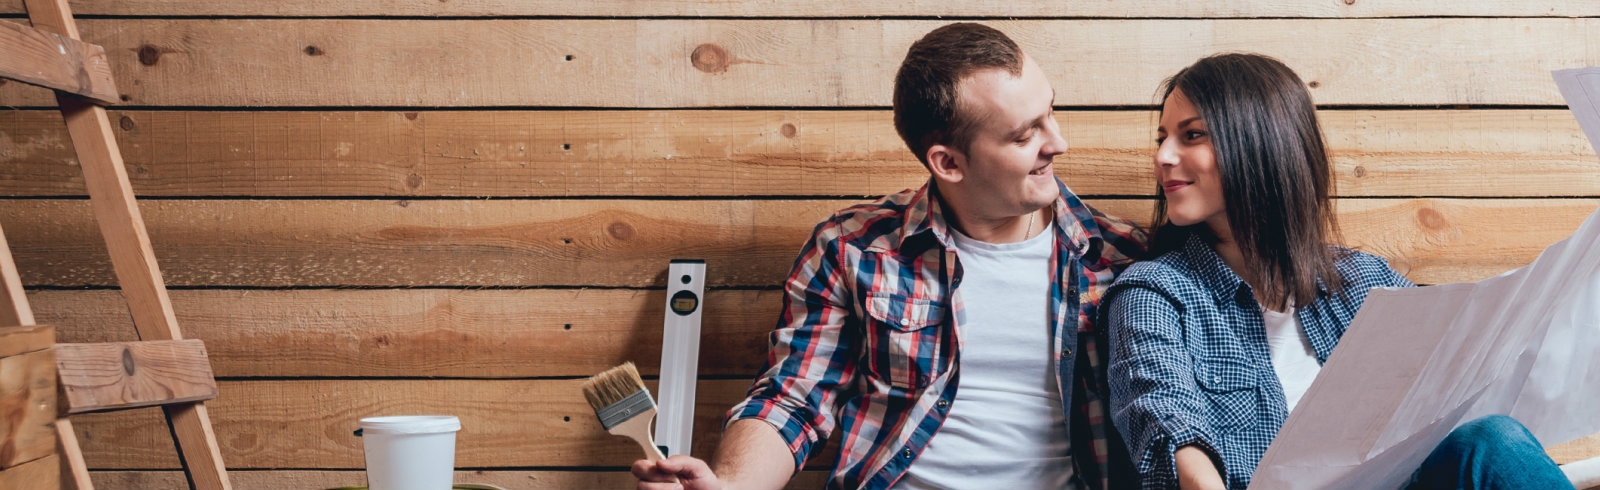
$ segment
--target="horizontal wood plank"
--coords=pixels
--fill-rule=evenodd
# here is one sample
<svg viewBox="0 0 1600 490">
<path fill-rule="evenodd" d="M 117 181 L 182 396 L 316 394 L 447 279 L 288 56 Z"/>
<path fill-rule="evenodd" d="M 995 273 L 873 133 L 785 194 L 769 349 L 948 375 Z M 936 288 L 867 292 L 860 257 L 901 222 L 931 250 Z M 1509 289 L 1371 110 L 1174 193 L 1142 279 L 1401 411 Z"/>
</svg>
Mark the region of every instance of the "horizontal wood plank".
<svg viewBox="0 0 1600 490">
<path fill-rule="evenodd" d="M 7 56 L 0 58 L 0 76 L 49 89 L 87 97 L 103 104 L 115 104 L 120 102 L 105 51 L 102 47 L 82 42 L 71 38 L 10 22 L 0 22 L 0 45 L 6 46 Z"/>
<path fill-rule="evenodd" d="M 143 196 L 315 197 L 320 196 L 461 197 L 881 195 L 922 184 L 928 174 L 897 138 L 889 111 L 574 111 L 266 112 L 112 111 L 111 116 L 136 194 Z M 1323 110 L 1321 115 L 1342 196 L 1600 196 L 1600 164 L 1569 111 L 1563 110 Z M 1154 113 L 1143 111 L 1063 111 L 1056 114 L 1071 149 L 1058 159 L 1057 174 L 1084 195 L 1150 195 L 1155 187 L 1150 176 Z M 58 113 L 46 110 L 0 111 L 0 196 L 82 196 L 85 188 Z"/>
<path fill-rule="evenodd" d="M 63 343 L 55 346 L 57 368 L 67 413 L 74 414 L 209 400 L 216 397 L 217 391 L 203 342 L 196 339 L 100 343 Z"/>
<path fill-rule="evenodd" d="M 353 434 L 361 417 L 427 413 L 459 416 L 463 428 L 457 433 L 456 466 L 460 468 L 588 466 L 625 468 L 642 455 L 635 443 L 605 432 L 579 390 L 582 379 L 562 380 L 343 380 L 219 381 L 220 397 L 208 403 L 222 454 L 230 469 L 274 468 L 357 469 L 364 467 L 361 439 Z M 74 416 L 73 421 L 89 467 L 101 469 L 157 469 L 178 467 L 170 436 L 158 410 L 144 409 Z M 720 418 L 745 395 L 749 380 L 700 381 L 697 391 L 693 456 L 708 457 L 720 438 Z M 818 466 L 831 463 L 833 450 L 811 461 Z M 654 391 L 655 380 L 646 383 Z"/>
<path fill-rule="evenodd" d="M 456 377 L 489 378 L 589 376 L 626 361 L 635 361 L 645 375 L 655 375 L 660 362 L 665 294 L 662 290 L 449 290 L 407 289 L 395 290 L 171 290 L 174 310 L 187 338 L 203 339 L 217 377 Z M 767 335 L 777 320 L 782 292 L 772 290 L 710 290 L 705 295 L 700 371 L 701 375 L 752 376 L 760 368 L 767 346 Z M 90 291 L 33 291 L 29 296 L 42 319 L 59 325 L 62 342 L 117 342 L 137 340 L 124 299 L 116 290 Z"/>
<path fill-rule="evenodd" d="M 1177 18 L 1282 17 L 1341 18 L 1430 16 L 1553 17 L 1600 15 L 1600 8 L 1589 2 L 1564 2 L 1559 0 L 1450 2 L 1443 1 L 1365 0 L 1357 2 L 1302 2 L 1278 0 L 1234 0 L 1203 2 L 1165 1 L 1062 2 L 985 0 L 922 0 L 911 2 L 888 0 L 866 0 L 851 2 L 812 0 L 776 2 L 732 2 L 724 0 L 632 0 L 624 2 L 570 2 L 558 0 L 493 0 L 466 2 L 441 2 L 434 0 L 355 0 L 339 2 L 304 0 L 265 2 L 213 2 L 201 0 L 77 0 L 70 3 L 77 15 L 116 16 L 251 16 L 294 17 L 337 16 L 385 17 L 394 16 L 489 17 L 530 16 L 671 17 L 993 17 L 1016 18 L 1041 17 Z M 20 0 L 0 0 L 0 14 L 23 13 Z"/>
<path fill-rule="evenodd" d="M 615 19 L 518 20 L 220 19 L 93 19 L 80 22 L 86 41 L 106 47 L 127 103 L 146 106 L 621 107 L 888 107 L 894 72 L 910 43 L 946 21 L 914 20 L 637 20 Z M 1221 51 L 1255 51 L 1281 58 L 1309 83 L 1317 103 L 1342 105 L 1563 104 L 1548 72 L 1554 69 L 1600 64 L 1600 19 L 1417 18 L 1366 20 L 1021 20 L 993 22 L 1031 52 L 1054 83 L 1058 104 L 1069 106 L 1151 105 L 1157 83 L 1201 56 Z M 0 86 L 0 106 L 48 106 L 54 103 L 42 90 L 17 84 Z"/>
<path fill-rule="evenodd" d="M 632 488 L 636 481 L 626 470 L 596 471 L 558 471 L 478 470 L 455 472 L 454 482 L 465 483 L 491 484 L 514 490 L 560 490 Z M 328 471 L 305 470 L 231 470 L 229 474 L 233 489 L 239 490 L 325 489 L 366 485 L 365 473 L 358 470 Z M 91 472 L 96 488 L 123 489 L 179 489 L 187 487 L 182 473 L 175 471 L 126 471 L 109 470 Z M 812 490 L 823 488 L 827 472 L 819 470 L 805 470 L 793 479 L 786 488 L 792 490 Z"/>
<path fill-rule="evenodd" d="M 0 467 L 0 488 L 11 489 L 25 489 L 29 490 L 38 489 L 56 490 L 61 488 L 61 461 L 57 455 L 51 454 L 46 456 L 17 466 L 8 468 Z"/>
<path fill-rule="evenodd" d="M 56 438 L 53 423 L 57 416 L 55 358 L 50 350 L 40 350 L 23 354 L 0 357 L 0 415 L 4 416 L 0 425 L 0 469 L 9 468 L 53 454 L 56 449 Z"/>
<path fill-rule="evenodd" d="M 7 357 L 42 350 L 49 349 L 55 342 L 55 328 L 49 325 L 0 326 L 0 357 Z"/>
<path fill-rule="evenodd" d="M 701 258 L 708 262 L 708 286 L 775 286 L 785 277 L 798 250 L 818 222 L 854 201 L 820 200 L 723 200 L 709 201 L 593 200 L 253 201 L 146 201 L 140 205 L 168 285 L 285 287 L 572 286 L 644 287 L 665 285 L 663 262 L 671 258 Z M 1480 280 L 1529 263 L 1545 247 L 1568 236 L 1600 203 L 1599 199 L 1341 199 L 1337 203 L 1347 244 L 1388 258 L 1395 268 L 1420 284 Z M 25 284 L 56 286 L 115 285 L 85 202 L 74 200 L 0 200 L 0 214 Z M 1146 221 L 1152 200 L 1091 200 L 1108 214 Z M 1505 231 L 1508 223 L 1520 225 L 1515 233 Z"/>
</svg>

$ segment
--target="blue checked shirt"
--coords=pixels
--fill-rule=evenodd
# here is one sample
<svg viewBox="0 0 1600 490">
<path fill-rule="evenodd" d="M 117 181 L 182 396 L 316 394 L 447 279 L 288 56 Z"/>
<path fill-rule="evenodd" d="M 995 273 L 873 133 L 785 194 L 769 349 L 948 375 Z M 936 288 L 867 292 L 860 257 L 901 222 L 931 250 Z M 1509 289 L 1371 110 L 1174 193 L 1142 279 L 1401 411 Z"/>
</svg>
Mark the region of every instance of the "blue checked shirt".
<svg viewBox="0 0 1600 490">
<path fill-rule="evenodd" d="M 835 429 L 841 432 L 839 454 L 826 487 L 833 489 L 885 489 L 897 482 L 937 433 L 956 394 L 960 372 L 962 305 L 960 288 L 962 267 L 932 181 L 919 190 L 896 193 L 876 202 L 847 208 L 820 224 L 801 252 L 785 285 L 784 307 L 776 329 L 771 334 L 767 363 L 745 400 L 730 411 L 727 420 L 760 419 L 776 428 L 792 450 L 798 471 Z M 1062 197 L 1056 203 L 1056 245 L 1052 257 L 1051 282 L 1049 315 L 1063 406 L 1067 413 L 1076 473 L 1086 488 L 1127 487 L 1133 478 L 1119 439 L 1106 421 L 1103 332 L 1093 328 L 1097 304 L 1116 274 L 1142 252 L 1145 236 L 1133 223 L 1105 216 L 1085 204 L 1058 181 Z"/>
<path fill-rule="evenodd" d="M 1113 421 L 1123 436 L 1146 489 L 1178 489 L 1174 450 L 1194 443 L 1212 455 L 1230 489 L 1243 490 L 1288 413 L 1285 397 L 1271 362 L 1263 318 L 1251 288 L 1232 271 L 1203 239 L 1191 235 L 1183 246 L 1151 261 L 1134 264 L 1113 285 L 1104 301 L 1112 348 L 1108 371 Z M 1371 288 L 1413 286 L 1382 259 L 1366 253 L 1346 250 L 1336 264 L 1345 286 L 1343 296 L 1322 288 L 1313 304 L 1297 308 L 1296 315 L 1320 364 L 1326 361 Z"/>
</svg>

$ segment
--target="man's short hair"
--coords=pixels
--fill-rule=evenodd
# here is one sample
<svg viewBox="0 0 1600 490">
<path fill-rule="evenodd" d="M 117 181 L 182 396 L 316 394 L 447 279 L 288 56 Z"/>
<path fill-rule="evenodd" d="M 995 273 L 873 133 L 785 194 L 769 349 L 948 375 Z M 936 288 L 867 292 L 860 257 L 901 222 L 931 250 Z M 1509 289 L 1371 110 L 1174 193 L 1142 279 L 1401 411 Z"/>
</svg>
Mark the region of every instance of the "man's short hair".
<svg viewBox="0 0 1600 490">
<path fill-rule="evenodd" d="M 1002 32 L 977 23 L 954 23 L 933 30 L 911 46 L 896 75 L 893 96 L 894 121 L 897 132 L 912 152 L 926 166 L 927 150 L 935 144 L 946 145 L 967 152 L 977 120 L 973 115 L 960 110 L 957 95 L 958 82 L 972 73 L 987 69 L 1002 69 L 1014 76 L 1021 76 L 1023 55 L 1019 46 Z"/>
</svg>

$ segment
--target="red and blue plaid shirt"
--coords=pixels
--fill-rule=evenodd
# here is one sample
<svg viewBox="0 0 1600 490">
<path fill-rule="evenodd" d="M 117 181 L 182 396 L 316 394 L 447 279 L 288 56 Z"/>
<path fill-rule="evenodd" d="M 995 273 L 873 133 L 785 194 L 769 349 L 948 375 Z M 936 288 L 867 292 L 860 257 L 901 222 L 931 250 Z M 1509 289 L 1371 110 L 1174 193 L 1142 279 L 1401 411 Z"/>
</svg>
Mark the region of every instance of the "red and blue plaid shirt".
<svg viewBox="0 0 1600 490">
<path fill-rule="evenodd" d="M 750 389 L 748 398 L 729 412 L 728 420 L 761 419 L 775 427 L 789 444 L 798 471 L 835 429 L 841 430 L 840 451 L 827 488 L 888 488 L 898 481 L 942 425 L 958 386 L 962 315 L 961 264 L 932 181 L 917 191 L 905 190 L 873 203 L 846 208 L 817 226 L 810 242 L 805 244 L 787 281 L 784 309 L 773 333 L 766 367 Z M 1093 324 L 1099 300 L 1119 272 L 1144 250 L 1145 234 L 1131 222 L 1107 216 L 1083 203 L 1058 179 L 1061 196 L 1054 205 L 1056 219 L 1049 315 L 1063 406 L 1067 408 L 1076 474 L 1086 489 L 1118 488 L 1135 484 L 1124 447 L 1108 421 L 1105 369 L 1106 335 Z"/>
</svg>

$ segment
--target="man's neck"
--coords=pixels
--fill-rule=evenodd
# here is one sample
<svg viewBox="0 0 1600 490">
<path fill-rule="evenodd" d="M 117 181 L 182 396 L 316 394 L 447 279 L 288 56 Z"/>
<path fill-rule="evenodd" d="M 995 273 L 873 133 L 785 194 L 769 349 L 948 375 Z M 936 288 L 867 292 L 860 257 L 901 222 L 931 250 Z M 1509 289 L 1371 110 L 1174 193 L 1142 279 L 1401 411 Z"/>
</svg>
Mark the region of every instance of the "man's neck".
<svg viewBox="0 0 1600 490">
<path fill-rule="evenodd" d="M 970 238 L 987 243 L 995 244 L 1016 243 L 1035 237 L 1049 226 L 1052 218 L 1048 215 L 1050 208 L 1049 206 L 1022 215 L 993 218 L 976 217 L 962 213 L 951 213 L 951 225 Z"/>
</svg>

